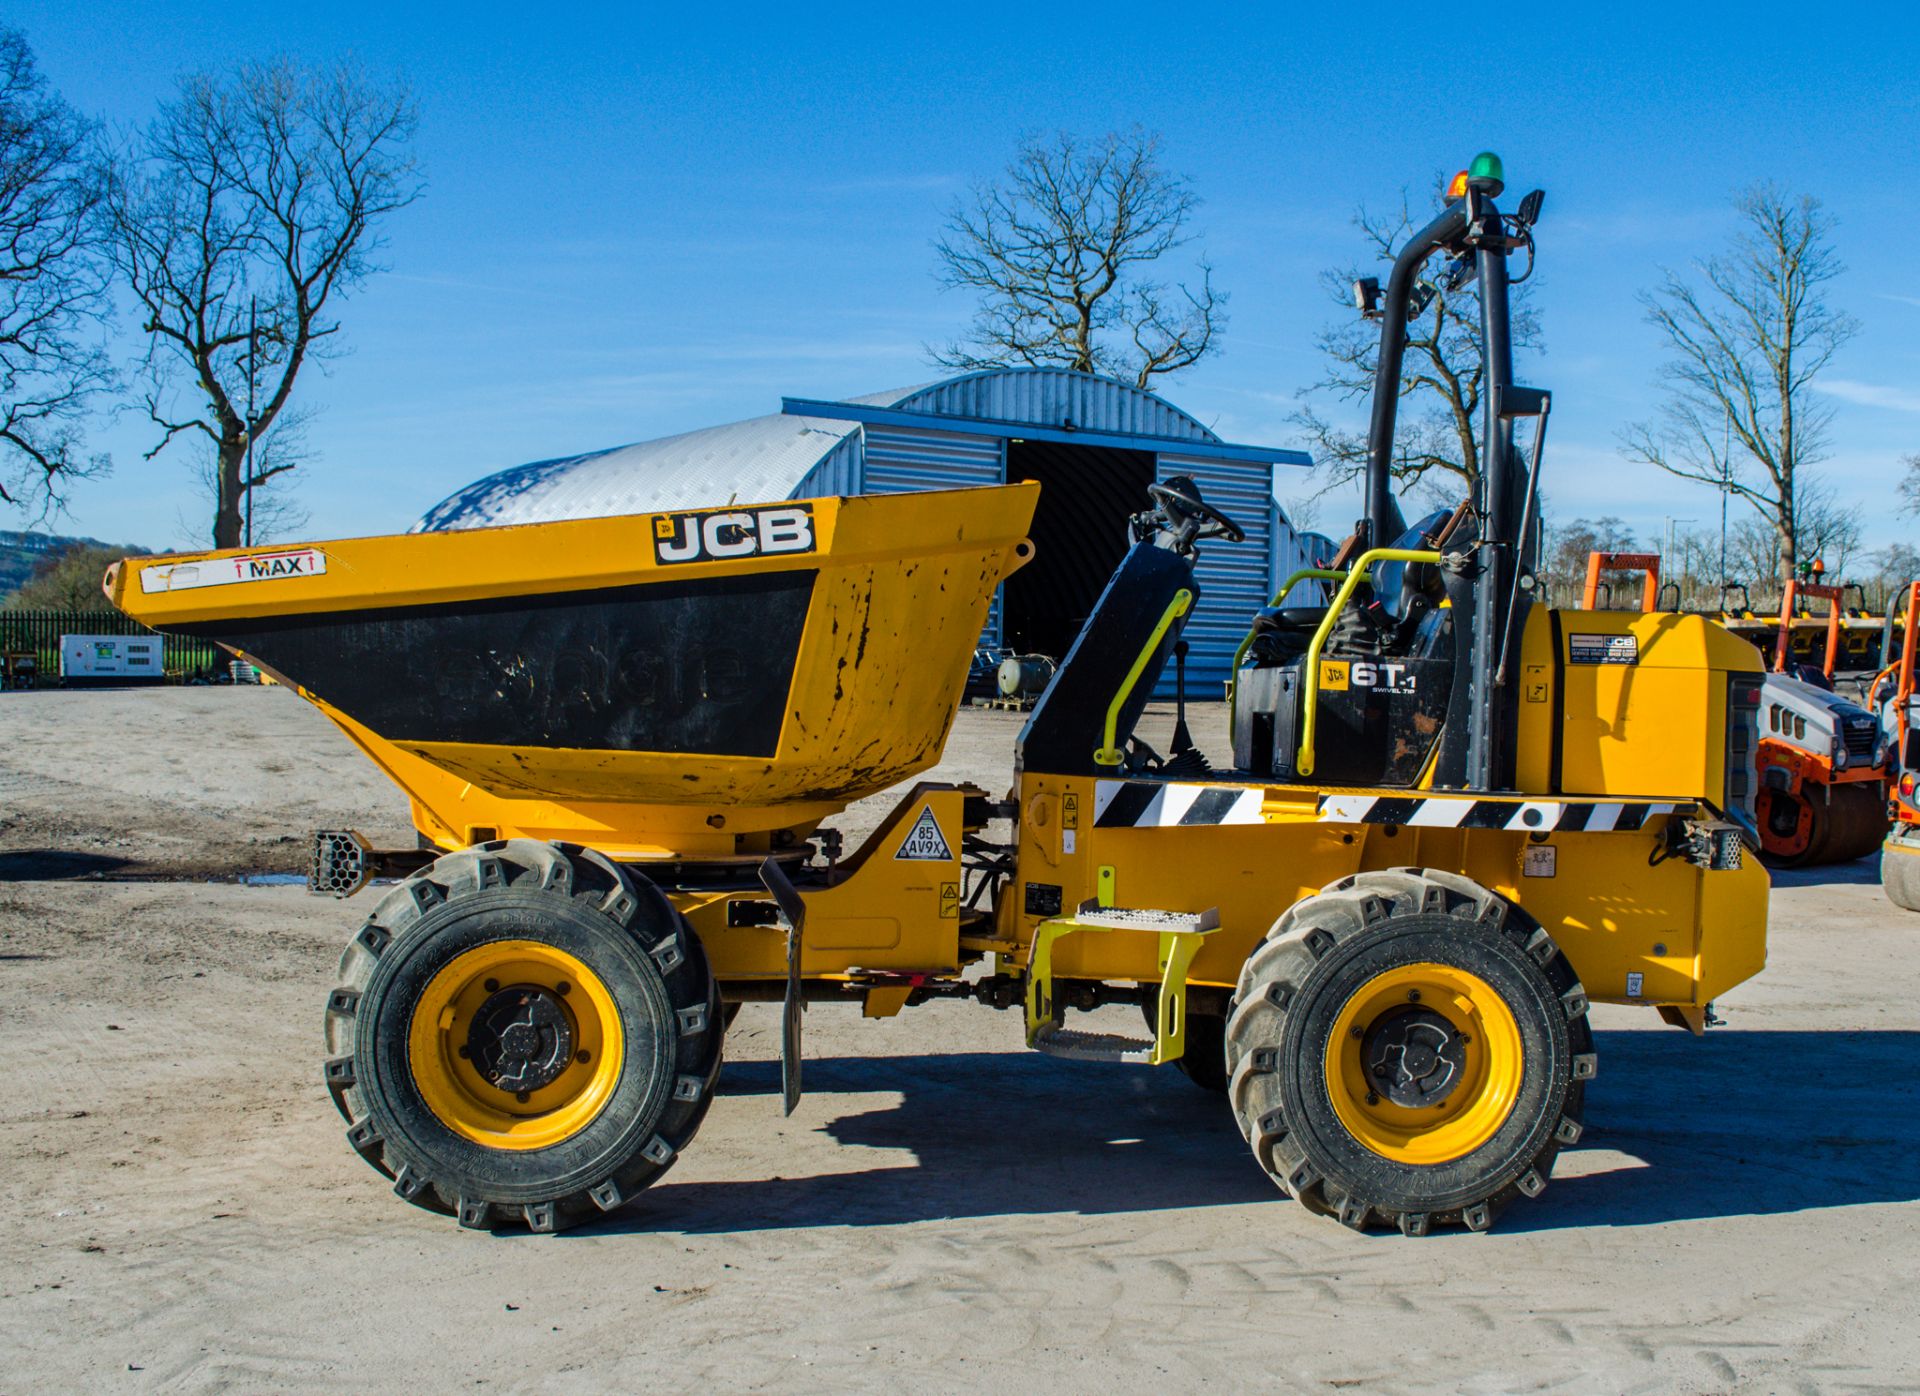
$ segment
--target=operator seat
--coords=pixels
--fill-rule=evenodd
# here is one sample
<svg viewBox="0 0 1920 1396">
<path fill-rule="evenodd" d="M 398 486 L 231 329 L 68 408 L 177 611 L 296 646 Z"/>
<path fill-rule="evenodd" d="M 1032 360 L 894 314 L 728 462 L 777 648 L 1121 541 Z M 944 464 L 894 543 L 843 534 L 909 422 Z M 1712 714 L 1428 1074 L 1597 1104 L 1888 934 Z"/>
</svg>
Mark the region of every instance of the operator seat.
<svg viewBox="0 0 1920 1396">
<path fill-rule="evenodd" d="M 1382 562 L 1372 569 L 1372 580 L 1358 591 L 1328 639 L 1331 653 L 1394 657 L 1425 653 L 1440 642 L 1440 625 L 1426 623 L 1445 595 L 1438 572 L 1432 563 Z M 1323 605 L 1266 606 L 1255 615 L 1250 660 L 1257 665 L 1281 665 L 1305 653 L 1327 610 Z M 1438 549 L 1454 537 L 1468 513 L 1465 502 L 1456 508 L 1435 510 L 1401 533 L 1389 546 L 1398 549 Z M 1350 536 L 1335 556 L 1333 569 L 1342 569 L 1357 551 L 1357 538 Z"/>
</svg>

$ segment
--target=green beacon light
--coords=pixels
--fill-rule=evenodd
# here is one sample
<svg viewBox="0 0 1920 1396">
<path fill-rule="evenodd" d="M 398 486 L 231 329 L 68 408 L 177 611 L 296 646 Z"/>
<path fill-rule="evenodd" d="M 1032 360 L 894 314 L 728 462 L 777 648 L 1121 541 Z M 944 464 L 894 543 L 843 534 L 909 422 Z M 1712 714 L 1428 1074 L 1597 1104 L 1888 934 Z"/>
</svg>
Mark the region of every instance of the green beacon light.
<svg viewBox="0 0 1920 1396">
<path fill-rule="evenodd" d="M 1469 181 L 1475 185 L 1490 184 L 1489 192 L 1496 196 L 1504 190 L 1504 171 L 1502 161 L 1498 155 L 1489 151 L 1483 151 L 1474 157 L 1469 167 L 1468 174 Z"/>
</svg>

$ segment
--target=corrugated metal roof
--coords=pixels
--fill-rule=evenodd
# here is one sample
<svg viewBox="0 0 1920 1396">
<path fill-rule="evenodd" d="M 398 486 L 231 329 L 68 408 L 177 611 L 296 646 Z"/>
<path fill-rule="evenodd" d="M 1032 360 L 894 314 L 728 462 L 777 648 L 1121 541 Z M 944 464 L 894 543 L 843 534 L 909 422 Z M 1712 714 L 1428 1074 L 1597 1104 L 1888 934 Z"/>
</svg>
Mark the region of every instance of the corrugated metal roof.
<svg viewBox="0 0 1920 1396">
<path fill-rule="evenodd" d="M 794 403 L 796 410 L 621 447 L 517 466 L 474 482 L 431 509 L 414 527 L 420 531 L 452 530 L 788 498 L 813 471 L 829 464 L 815 479 L 858 480 L 861 425 L 856 416 L 893 412 L 914 415 L 890 424 L 943 427 L 935 418 L 951 418 L 953 432 L 1002 437 L 1023 435 L 1021 427 L 1093 437 L 1103 433 L 1148 450 L 1193 442 L 1241 460 L 1259 448 L 1230 446 L 1198 421 L 1151 392 L 1111 379 L 1054 368 L 1012 368 L 965 374 L 945 380 L 843 400 L 852 415 L 842 419 L 831 402 Z M 1296 452 L 1259 453 L 1261 461 L 1298 456 Z"/>
<path fill-rule="evenodd" d="M 856 423 L 782 414 L 775 414 L 597 452 L 530 463 L 499 472 L 467 486 L 428 511 L 413 531 L 442 531 L 598 517 L 725 504 L 733 500 L 758 502 L 784 500 L 810 471 L 838 449 L 855 449 Z"/>
<path fill-rule="evenodd" d="M 986 370 L 928 384 L 846 399 L 851 404 L 1049 427 L 1216 443 L 1221 439 L 1200 422 L 1153 393 L 1117 380 L 1065 369 L 1032 367 Z"/>
</svg>

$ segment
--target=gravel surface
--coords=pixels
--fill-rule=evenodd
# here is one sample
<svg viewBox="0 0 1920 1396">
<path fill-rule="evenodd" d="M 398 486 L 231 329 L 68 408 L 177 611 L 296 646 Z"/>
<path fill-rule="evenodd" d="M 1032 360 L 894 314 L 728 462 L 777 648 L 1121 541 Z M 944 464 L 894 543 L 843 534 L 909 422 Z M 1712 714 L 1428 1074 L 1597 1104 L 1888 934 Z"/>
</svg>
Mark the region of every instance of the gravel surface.
<svg viewBox="0 0 1920 1396">
<path fill-rule="evenodd" d="M 337 823 L 408 843 L 404 801 L 315 713 L 283 690 L 178 690 L 0 695 L 0 1058 L 10 1067 L 0 1126 L 0 1390 L 369 1389 L 1012 1388 L 1565 1391 L 1916 1390 L 1920 1360 L 1920 924 L 1881 899 L 1873 862 L 1783 879 L 1774 899 L 1771 967 L 1719 1005 L 1729 1023 L 1699 1042 L 1627 1008 L 1596 1010 L 1601 1073 L 1588 1098 L 1589 1130 L 1543 1197 L 1486 1235 L 1358 1236 L 1292 1206 L 1249 1159 L 1223 1104 L 1172 1072 L 1066 1063 L 1023 1051 L 1016 1017 L 940 1003 L 879 1023 L 821 1006 L 807 1016 L 807 1096 L 792 1119 L 779 1114 L 776 1007 L 750 1004 L 729 1037 L 719 1099 L 681 1165 L 629 1212 L 562 1237 L 472 1234 L 402 1204 L 349 1150 L 318 1078 L 320 1008 L 340 945 L 365 909 L 231 878 L 298 867 L 312 826 Z M 1006 789 L 1017 716 L 964 713 L 939 776 Z M 853 836 L 880 816 L 881 799 L 840 820 Z M 1218 731 L 1218 706 L 1195 709 L 1195 729 Z"/>
</svg>

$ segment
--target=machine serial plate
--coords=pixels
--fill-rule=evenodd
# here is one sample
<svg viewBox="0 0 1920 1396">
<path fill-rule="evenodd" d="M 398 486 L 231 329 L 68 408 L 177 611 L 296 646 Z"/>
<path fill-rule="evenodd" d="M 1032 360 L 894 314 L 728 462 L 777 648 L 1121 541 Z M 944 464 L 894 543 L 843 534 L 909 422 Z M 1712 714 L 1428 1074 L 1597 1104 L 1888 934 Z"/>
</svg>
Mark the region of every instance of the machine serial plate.
<svg viewBox="0 0 1920 1396">
<path fill-rule="evenodd" d="M 1637 637 L 1630 634 L 1594 634 L 1573 633 L 1568 636 L 1569 663 L 1581 665 L 1637 665 L 1639 656 Z"/>
</svg>

